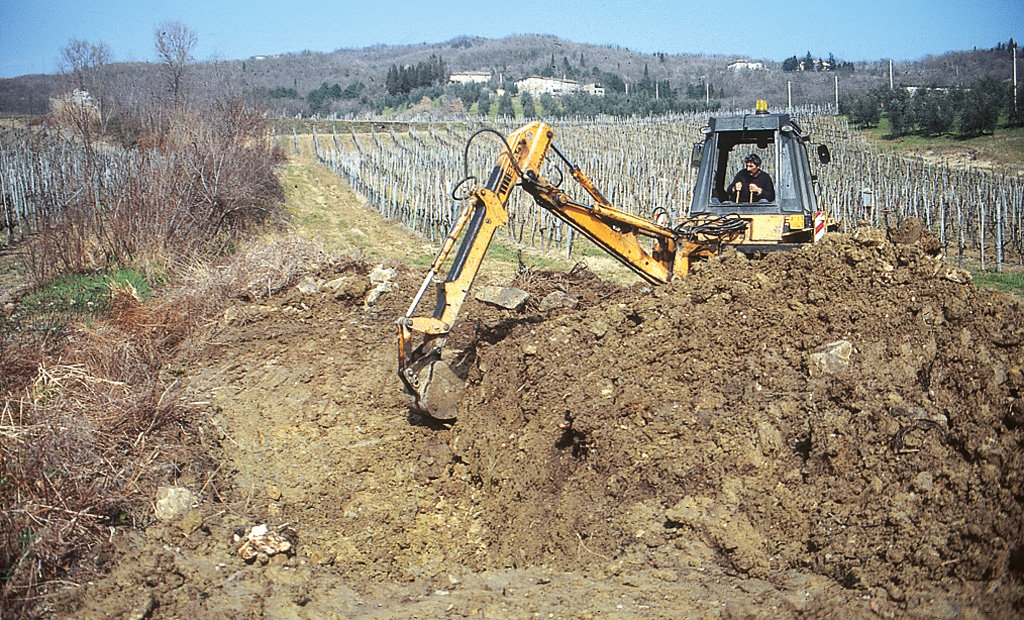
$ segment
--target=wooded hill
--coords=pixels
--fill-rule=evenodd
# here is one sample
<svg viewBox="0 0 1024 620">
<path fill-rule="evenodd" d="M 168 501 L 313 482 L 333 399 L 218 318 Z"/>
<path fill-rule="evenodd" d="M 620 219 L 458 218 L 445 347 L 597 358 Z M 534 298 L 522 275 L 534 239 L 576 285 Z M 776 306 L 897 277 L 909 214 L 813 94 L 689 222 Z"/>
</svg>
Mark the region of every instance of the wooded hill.
<svg viewBox="0 0 1024 620">
<path fill-rule="evenodd" d="M 585 82 L 608 82 L 625 87 L 643 82 L 663 84 L 674 90 L 676 96 L 702 103 L 707 92 L 722 108 L 749 107 L 761 97 L 778 106 L 785 105 L 791 95 L 793 105 L 822 105 L 834 103 L 837 79 L 840 96 L 862 93 L 889 80 L 889 60 L 851 62 L 836 58 L 838 70 L 785 71 L 783 63 L 738 56 L 645 54 L 620 47 L 583 44 L 543 35 L 518 35 L 500 39 L 459 37 L 443 43 L 398 46 L 384 45 L 323 53 L 306 51 L 236 60 L 201 62 L 190 66 L 191 85 L 197 93 L 235 93 L 267 108 L 272 115 L 356 114 L 386 109 L 388 71 L 440 61 L 449 72 L 490 71 L 494 79 L 490 88 L 506 87 L 528 75 L 545 75 Z M 945 87 L 970 84 L 988 75 L 1008 80 L 1012 75 L 1012 56 L 1003 42 L 991 49 L 949 52 L 943 55 L 893 63 L 893 78 L 896 85 Z M 60 75 L 33 75 L 0 80 L 0 114 L 45 114 L 49 97 L 60 88 Z M 107 81 L 115 85 L 110 91 L 118 92 L 117 84 L 138 86 L 151 78 L 153 63 L 114 63 L 101 67 Z M 792 50 L 795 57 L 830 58 L 830 50 Z M 729 69 L 737 60 L 762 64 L 764 69 Z M 142 92 L 135 87 L 123 90 Z"/>
</svg>

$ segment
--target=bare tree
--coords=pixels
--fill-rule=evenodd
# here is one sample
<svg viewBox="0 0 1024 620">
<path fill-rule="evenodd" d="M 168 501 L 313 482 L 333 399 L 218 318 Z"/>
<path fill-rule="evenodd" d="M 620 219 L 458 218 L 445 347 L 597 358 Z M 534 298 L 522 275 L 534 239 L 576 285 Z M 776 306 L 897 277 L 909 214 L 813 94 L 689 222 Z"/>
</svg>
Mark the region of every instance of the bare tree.
<svg viewBox="0 0 1024 620">
<path fill-rule="evenodd" d="M 51 113 L 57 121 L 71 126 L 81 133 L 87 145 L 91 144 L 94 132 L 104 132 L 111 113 L 111 106 L 106 105 L 102 69 L 113 57 L 108 45 L 104 42 L 92 44 L 85 40 L 73 39 L 59 51 L 58 68 L 63 77 L 65 93 L 50 101 Z"/>
<path fill-rule="evenodd" d="M 90 82 L 95 76 L 97 69 L 110 62 L 112 54 L 108 45 L 102 41 L 96 44 L 91 44 L 86 40 L 72 39 L 65 47 L 61 48 L 58 63 L 58 70 L 64 75 L 70 78 L 73 88 L 83 91 L 89 90 Z"/>
<path fill-rule="evenodd" d="M 192 53 L 198 41 L 197 33 L 181 22 L 176 20 L 168 20 L 158 25 L 155 30 L 155 50 L 164 67 L 168 88 L 176 105 L 180 102 L 184 92 L 185 80 L 189 67 L 193 64 L 194 60 Z"/>
</svg>

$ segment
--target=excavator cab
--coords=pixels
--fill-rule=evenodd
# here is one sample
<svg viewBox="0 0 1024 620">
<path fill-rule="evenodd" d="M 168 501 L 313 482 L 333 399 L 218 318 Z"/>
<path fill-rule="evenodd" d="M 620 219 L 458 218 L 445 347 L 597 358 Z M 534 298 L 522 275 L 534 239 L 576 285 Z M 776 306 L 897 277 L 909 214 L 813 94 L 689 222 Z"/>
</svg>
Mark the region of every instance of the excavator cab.
<svg viewBox="0 0 1024 620">
<path fill-rule="evenodd" d="M 719 217 L 736 215 L 747 223 L 745 231 L 729 240 L 738 250 L 748 254 L 792 248 L 817 240 L 833 222 L 819 209 L 806 145 L 808 138 L 803 135 L 800 126 L 786 113 L 768 113 L 766 102 L 759 101 L 755 113 L 722 117 L 712 117 L 705 129 L 703 142 L 695 145 L 692 164 L 700 166 L 689 213 L 691 217 Z M 774 182 L 774 200 L 748 200 L 739 202 L 734 194 L 730 194 L 729 187 L 738 170 L 743 169 L 743 158 L 754 153 L 760 158 L 762 171 L 770 175 Z M 818 151 L 820 161 L 826 164 L 830 156 L 823 144 Z"/>
</svg>

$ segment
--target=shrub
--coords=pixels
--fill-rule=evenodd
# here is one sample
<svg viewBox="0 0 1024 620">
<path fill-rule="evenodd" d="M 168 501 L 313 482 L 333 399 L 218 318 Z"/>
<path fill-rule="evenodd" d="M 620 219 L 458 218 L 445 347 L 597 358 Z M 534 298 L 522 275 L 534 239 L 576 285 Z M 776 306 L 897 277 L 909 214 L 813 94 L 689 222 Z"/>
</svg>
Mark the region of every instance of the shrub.
<svg viewBox="0 0 1024 620">
<path fill-rule="evenodd" d="M 252 229 L 278 216 L 284 193 L 276 174 L 284 155 L 272 143 L 261 112 L 235 100 L 217 103 L 204 110 L 166 109 L 120 119 L 118 135 L 125 141 L 120 145 L 87 140 L 70 141 L 58 134 L 37 135 L 15 166 L 25 179 L 23 201 L 31 203 L 32 217 L 24 218 L 22 236 L 33 233 L 24 247 L 32 274 L 40 281 L 56 273 L 80 273 L 146 260 L 170 263 L 215 247 L 229 237 Z"/>
</svg>

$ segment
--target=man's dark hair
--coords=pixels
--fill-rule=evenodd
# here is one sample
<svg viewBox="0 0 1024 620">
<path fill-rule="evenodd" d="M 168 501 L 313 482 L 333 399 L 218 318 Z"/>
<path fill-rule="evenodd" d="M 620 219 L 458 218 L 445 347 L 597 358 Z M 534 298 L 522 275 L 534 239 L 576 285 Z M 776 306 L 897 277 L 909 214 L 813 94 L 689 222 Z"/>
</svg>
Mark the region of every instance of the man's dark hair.
<svg viewBox="0 0 1024 620">
<path fill-rule="evenodd" d="M 761 158 L 756 154 L 749 154 L 744 159 L 744 164 L 749 163 L 754 163 L 757 167 L 761 167 Z"/>
</svg>

